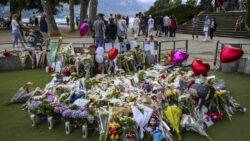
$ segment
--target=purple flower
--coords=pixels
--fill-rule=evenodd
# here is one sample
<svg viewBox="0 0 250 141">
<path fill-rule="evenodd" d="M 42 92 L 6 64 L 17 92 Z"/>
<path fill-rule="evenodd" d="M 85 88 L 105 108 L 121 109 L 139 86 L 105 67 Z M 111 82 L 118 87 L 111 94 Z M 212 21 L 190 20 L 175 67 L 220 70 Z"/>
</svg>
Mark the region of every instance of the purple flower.
<svg viewBox="0 0 250 141">
<path fill-rule="evenodd" d="M 38 108 L 42 106 L 42 102 L 40 101 L 34 101 L 36 102 L 32 103 L 31 108 Z"/>
<path fill-rule="evenodd" d="M 69 107 L 63 106 L 61 106 L 60 109 L 60 113 L 63 114 L 65 112 L 63 111 L 69 110 Z"/>
<path fill-rule="evenodd" d="M 71 109 L 68 109 L 66 110 L 62 113 L 62 116 L 65 118 L 70 118 L 72 114 L 73 113 Z"/>
<path fill-rule="evenodd" d="M 72 116 L 71 114 L 71 118 L 75 118 L 73 119 L 79 118 L 79 116 L 81 112 L 82 111 L 76 110 L 78 111 L 73 111 Z"/>
<path fill-rule="evenodd" d="M 85 111 L 80 111 L 79 116 L 79 118 L 84 118 L 88 116 L 88 113 Z"/>
<path fill-rule="evenodd" d="M 50 102 L 54 101 L 55 97 L 54 95 L 46 94 L 45 98 L 50 101 L 52 101 Z"/>
</svg>

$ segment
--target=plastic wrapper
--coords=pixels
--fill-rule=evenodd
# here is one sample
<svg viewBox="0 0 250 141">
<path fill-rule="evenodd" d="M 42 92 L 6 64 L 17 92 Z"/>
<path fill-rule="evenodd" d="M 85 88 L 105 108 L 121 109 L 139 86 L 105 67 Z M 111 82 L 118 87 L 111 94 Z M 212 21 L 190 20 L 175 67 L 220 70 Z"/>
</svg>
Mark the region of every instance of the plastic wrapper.
<svg viewBox="0 0 250 141">
<path fill-rule="evenodd" d="M 170 125 L 175 131 L 178 136 L 179 140 L 181 140 L 180 129 L 180 127 L 179 127 L 182 114 L 182 110 L 179 107 L 175 106 L 168 106 L 166 110 L 165 109 L 164 114 L 167 120 L 170 124 Z"/>
<path fill-rule="evenodd" d="M 201 135 L 206 137 L 210 140 L 212 140 L 210 136 L 206 133 L 204 129 L 203 124 L 202 122 L 197 122 L 193 117 L 189 115 L 183 114 L 182 117 L 180 124 L 182 128 L 184 128 L 189 131 L 191 130 L 192 131 L 199 133 Z"/>
</svg>

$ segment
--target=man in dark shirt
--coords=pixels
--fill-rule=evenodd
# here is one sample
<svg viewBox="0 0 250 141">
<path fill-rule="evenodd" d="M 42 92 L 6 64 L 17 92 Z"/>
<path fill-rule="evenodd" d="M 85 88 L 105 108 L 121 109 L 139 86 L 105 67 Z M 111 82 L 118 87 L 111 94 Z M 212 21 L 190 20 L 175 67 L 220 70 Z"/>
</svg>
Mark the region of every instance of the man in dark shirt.
<svg viewBox="0 0 250 141">
<path fill-rule="evenodd" d="M 163 17 L 162 16 L 158 16 L 157 18 L 156 16 L 155 25 L 157 29 L 156 36 L 162 37 L 161 36 L 163 25 Z"/>
</svg>

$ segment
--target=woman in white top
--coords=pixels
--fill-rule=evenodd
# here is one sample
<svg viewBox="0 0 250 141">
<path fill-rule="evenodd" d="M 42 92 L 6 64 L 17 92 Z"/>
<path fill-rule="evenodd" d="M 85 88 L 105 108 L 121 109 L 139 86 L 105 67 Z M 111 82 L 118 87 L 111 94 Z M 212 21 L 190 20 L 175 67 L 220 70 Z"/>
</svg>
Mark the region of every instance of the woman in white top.
<svg viewBox="0 0 250 141">
<path fill-rule="evenodd" d="M 133 24 L 134 38 L 137 38 L 139 33 L 138 34 L 139 30 L 139 25 L 140 21 L 139 16 L 137 13 L 136 16 L 134 19 Z"/>
<path fill-rule="evenodd" d="M 154 20 L 151 15 L 149 15 L 148 24 L 148 31 L 149 35 L 152 35 L 153 30 L 154 26 Z"/>
<path fill-rule="evenodd" d="M 18 17 L 17 13 L 16 15 L 15 13 L 12 17 L 11 25 L 12 29 L 13 43 L 13 50 L 15 49 L 15 45 L 16 45 L 18 40 L 20 40 L 20 42 L 23 48 L 25 49 L 26 47 L 24 43 L 24 40 L 21 34 L 20 30 L 20 26 L 17 21 Z"/>
</svg>

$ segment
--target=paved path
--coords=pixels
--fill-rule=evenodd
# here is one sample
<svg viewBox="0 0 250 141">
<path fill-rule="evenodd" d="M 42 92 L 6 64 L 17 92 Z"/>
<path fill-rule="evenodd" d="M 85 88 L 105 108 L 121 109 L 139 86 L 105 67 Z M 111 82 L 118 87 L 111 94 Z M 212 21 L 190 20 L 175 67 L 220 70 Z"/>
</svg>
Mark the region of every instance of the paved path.
<svg viewBox="0 0 250 141">
<path fill-rule="evenodd" d="M 192 35 L 184 34 L 177 34 L 175 39 L 171 38 L 163 37 L 156 38 L 157 41 L 161 41 L 178 40 L 186 39 L 189 40 L 189 51 L 190 57 L 188 61 L 190 62 L 195 58 L 199 58 L 203 60 L 205 62 L 209 62 L 211 66 L 213 66 L 212 64 L 214 56 L 216 45 L 217 41 L 220 41 L 224 43 L 246 43 L 250 44 L 250 39 L 242 39 L 219 37 L 215 37 L 214 40 L 205 42 L 202 41 L 204 37 L 200 35 L 198 40 L 193 40 L 191 36 Z M 88 42 L 92 42 L 94 41 L 90 38 L 68 38 L 63 40 L 66 42 L 81 43 Z M 0 45 L 0 51 L 6 49 L 10 49 L 12 45 L 10 44 L 8 45 Z M 176 43 L 176 47 L 178 48 L 183 47 L 185 46 L 185 42 L 181 42 L 183 43 Z M 250 45 L 245 47 L 244 46 L 245 52 L 250 53 Z M 168 44 L 164 44 L 161 46 L 171 48 L 172 45 L 169 43 Z M 145 37 L 141 37 L 140 36 L 139 41 L 143 41 Z M 132 40 L 132 39 L 130 36 L 130 40 Z"/>
</svg>

